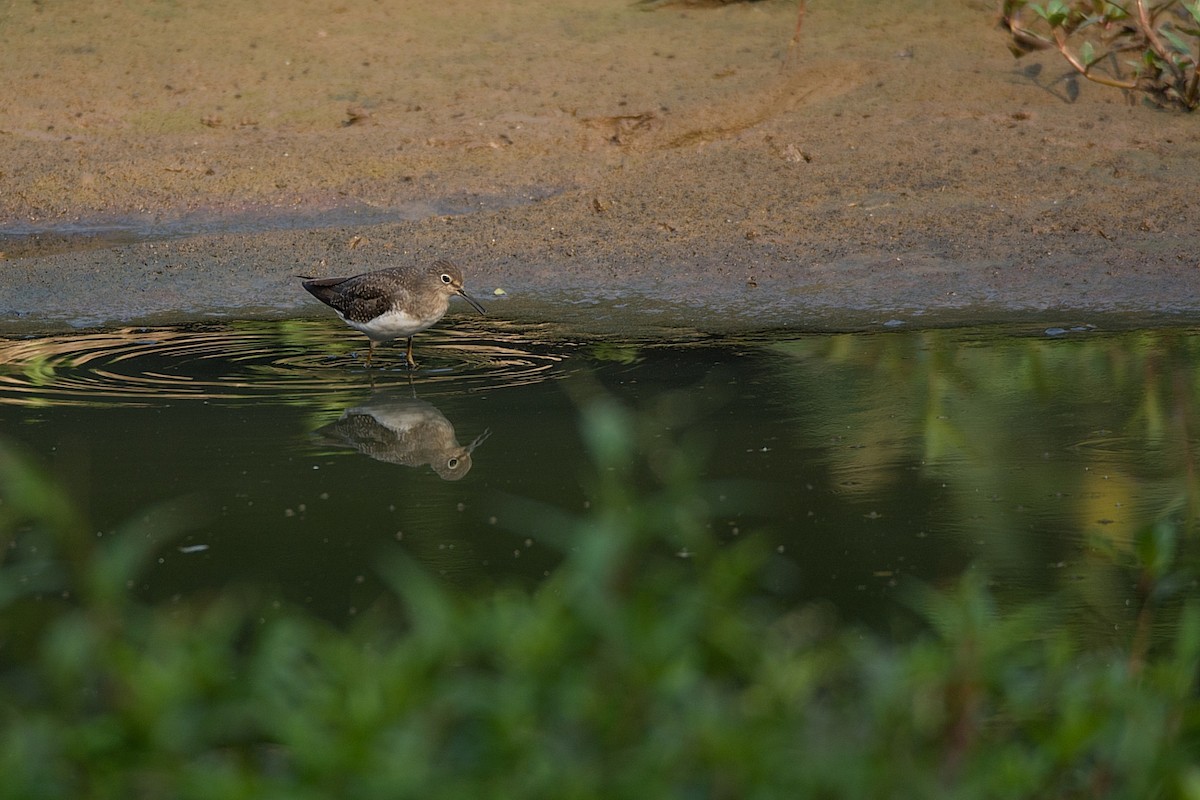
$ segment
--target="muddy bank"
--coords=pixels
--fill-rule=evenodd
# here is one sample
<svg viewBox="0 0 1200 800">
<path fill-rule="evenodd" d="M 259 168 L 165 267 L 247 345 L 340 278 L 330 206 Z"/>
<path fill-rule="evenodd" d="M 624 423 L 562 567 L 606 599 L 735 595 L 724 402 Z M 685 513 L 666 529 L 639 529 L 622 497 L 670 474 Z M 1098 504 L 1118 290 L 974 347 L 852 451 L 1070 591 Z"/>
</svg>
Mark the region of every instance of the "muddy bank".
<svg viewBox="0 0 1200 800">
<path fill-rule="evenodd" d="M 1014 62 L 987 2 L 847 3 L 809 8 L 799 48 L 789 48 L 797 7 L 782 0 L 700 9 L 639 10 L 626 2 L 473 3 L 451 2 L 338 9 L 300 2 L 279 13 L 220 2 L 196 9 L 137 3 L 114 9 L 11 5 L 5 15 L 0 62 L 16 96 L 0 113 L 4 192 L 0 198 L 0 325 L 12 329 L 325 313 L 298 286 L 293 275 L 345 274 L 417 259 L 448 257 L 463 263 L 471 291 L 505 318 L 617 329 L 630 326 L 846 328 L 899 319 L 912 324 L 951 324 L 1000 319 L 1200 319 L 1200 254 L 1195 187 L 1200 184 L 1200 118 L 1150 108 L 1108 88 L 1076 83 L 1050 54 Z"/>
</svg>

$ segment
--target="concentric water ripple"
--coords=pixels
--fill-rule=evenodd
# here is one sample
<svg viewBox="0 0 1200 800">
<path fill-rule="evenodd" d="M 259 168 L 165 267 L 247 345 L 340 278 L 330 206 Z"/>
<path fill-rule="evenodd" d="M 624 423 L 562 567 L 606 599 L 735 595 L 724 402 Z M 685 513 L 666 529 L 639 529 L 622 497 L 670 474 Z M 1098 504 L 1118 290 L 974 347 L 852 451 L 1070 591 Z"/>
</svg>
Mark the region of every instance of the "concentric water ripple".
<svg viewBox="0 0 1200 800">
<path fill-rule="evenodd" d="M 451 392 L 477 392 L 546 380 L 564 359 L 572 345 L 531 340 L 532 330 L 458 327 L 432 330 L 417 336 L 415 354 L 420 365 L 413 374 L 404 367 L 403 343 L 378 348 L 371 370 L 363 367 L 368 340 L 341 326 L 319 321 L 283 321 L 176 327 L 135 327 L 35 338 L 0 338 L 0 403 L 31 406 L 149 406 L 188 400 L 230 402 L 271 399 L 286 403 L 311 402 L 314 396 L 416 384 L 424 397 Z"/>
</svg>

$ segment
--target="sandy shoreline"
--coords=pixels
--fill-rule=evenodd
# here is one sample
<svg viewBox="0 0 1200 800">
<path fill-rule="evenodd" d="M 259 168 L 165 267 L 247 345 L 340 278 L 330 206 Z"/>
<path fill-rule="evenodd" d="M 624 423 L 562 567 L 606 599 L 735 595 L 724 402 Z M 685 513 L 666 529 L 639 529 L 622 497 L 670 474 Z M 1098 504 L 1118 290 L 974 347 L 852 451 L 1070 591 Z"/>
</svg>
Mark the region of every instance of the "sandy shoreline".
<svg viewBox="0 0 1200 800">
<path fill-rule="evenodd" d="M 1050 54 L 1014 62 L 986 2 L 849 3 L 809 8 L 801 48 L 789 51 L 796 5 L 780 0 L 705 9 L 639 10 L 624 2 L 475 3 L 334 8 L 300 2 L 276 13 L 223 2 L 196 8 L 127 5 L 119 9 L 11 5 L 4 13 L 0 62 L 16 97 L 0 111 L 4 191 L 0 197 L 0 329 L 35 330 L 108 324 L 320 315 L 292 276 L 346 274 L 415 259 L 453 258 L 464 265 L 470 289 L 503 318 L 613 328 L 665 325 L 714 330 L 766 328 L 846 329 L 897 319 L 916 325 L 1021 319 L 1200 320 L 1200 117 L 1156 110 L 1103 87 L 1073 83 Z"/>
</svg>

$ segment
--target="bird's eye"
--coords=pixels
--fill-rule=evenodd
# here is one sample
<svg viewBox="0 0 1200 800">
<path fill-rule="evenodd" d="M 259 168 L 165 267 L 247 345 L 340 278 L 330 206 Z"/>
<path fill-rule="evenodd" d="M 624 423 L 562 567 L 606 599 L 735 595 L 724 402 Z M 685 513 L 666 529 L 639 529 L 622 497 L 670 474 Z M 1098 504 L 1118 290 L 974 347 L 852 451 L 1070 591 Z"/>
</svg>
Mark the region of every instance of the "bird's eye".
<svg viewBox="0 0 1200 800">
<path fill-rule="evenodd" d="M 452 283 L 452 278 L 448 273 L 444 273 L 440 276 L 443 283 L 448 284 Z"/>
</svg>

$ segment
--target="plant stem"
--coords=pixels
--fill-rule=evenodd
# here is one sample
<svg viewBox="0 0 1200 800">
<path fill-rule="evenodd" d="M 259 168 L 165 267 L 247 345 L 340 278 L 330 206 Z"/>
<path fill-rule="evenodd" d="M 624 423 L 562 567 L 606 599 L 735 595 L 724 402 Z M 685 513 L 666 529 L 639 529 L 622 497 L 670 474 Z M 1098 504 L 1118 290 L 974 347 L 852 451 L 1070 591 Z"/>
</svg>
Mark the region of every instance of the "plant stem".
<svg viewBox="0 0 1200 800">
<path fill-rule="evenodd" d="M 1137 85 L 1136 81 L 1121 81 L 1101 76 L 1092 75 L 1090 71 L 1090 65 L 1084 65 L 1075 54 L 1068 49 L 1066 41 L 1066 36 L 1061 29 L 1055 28 L 1054 33 L 1056 47 L 1070 65 L 1086 78 L 1096 83 L 1122 89 L 1135 89 Z"/>
</svg>

